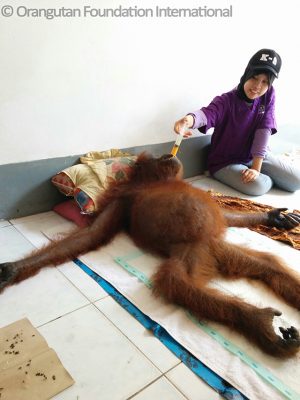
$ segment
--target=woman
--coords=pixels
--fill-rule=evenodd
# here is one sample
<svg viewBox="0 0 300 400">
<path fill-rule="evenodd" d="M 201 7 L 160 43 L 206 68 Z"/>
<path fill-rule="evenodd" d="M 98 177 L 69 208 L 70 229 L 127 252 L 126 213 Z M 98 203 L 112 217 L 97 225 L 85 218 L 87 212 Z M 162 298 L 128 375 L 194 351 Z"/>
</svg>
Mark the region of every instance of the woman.
<svg viewBox="0 0 300 400">
<path fill-rule="evenodd" d="M 274 109 L 275 105 L 275 91 L 272 85 L 275 78 L 277 78 L 281 67 L 281 57 L 272 49 L 263 49 L 255 53 L 249 62 L 237 88 L 214 98 L 208 106 L 187 115 L 175 123 L 174 129 L 177 134 L 187 128 L 198 128 L 200 132 L 206 133 L 208 129 L 214 127 L 208 161 L 208 168 L 213 177 L 241 192 L 250 195 L 261 195 L 269 191 L 274 184 L 285 191 L 294 192 L 300 188 L 300 168 L 283 161 L 268 151 L 268 142 L 271 135 L 277 132 Z M 184 136 L 190 136 L 192 132 L 187 132 Z"/>
</svg>

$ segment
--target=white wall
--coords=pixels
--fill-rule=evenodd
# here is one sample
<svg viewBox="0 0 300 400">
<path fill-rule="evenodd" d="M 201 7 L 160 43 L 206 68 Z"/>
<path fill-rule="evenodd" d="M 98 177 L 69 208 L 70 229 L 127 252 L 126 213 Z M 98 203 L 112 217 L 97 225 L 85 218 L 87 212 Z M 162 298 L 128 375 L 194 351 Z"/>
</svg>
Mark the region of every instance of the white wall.
<svg viewBox="0 0 300 400">
<path fill-rule="evenodd" d="M 233 18 L 59 18 L 48 20 L 44 18 L 0 17 L 0 49 L 1 53 L 0 74 L 0 164 L 80 154 L 92 150 L 100 150 L 171 141 L 174 137 L 173 130 L 174 121 L 186 113 L 206 104 L 215 96 L 236 86 L 251 55 L 263 46 L 276 49 L 284 59 L 279 81 L 275 82 L 277 93 L 277 115 L 279 126 L 299 126 L 299 72 L 300 60 L 299 41 L 298 0 L 281 1 L 275 0 L 253 1 L 229 0 L 210 0 L 206 2 L 193 0 L 161 0 L 156 2 L 148 0 L 98 0 L 31 0 L 23 1 L 9 0 L 4 3 L 16 8 L 21 5 L 31 8 L 83 8 L 85 4 L 97 8 L 118 7 L 121 3 L 123 7 L 182 7 L 189 8 L 207 5 L 214 8 L 233 6 Z M 295 133 L 295 141 L 300 141 L 300 127 Z"/>
</svg>

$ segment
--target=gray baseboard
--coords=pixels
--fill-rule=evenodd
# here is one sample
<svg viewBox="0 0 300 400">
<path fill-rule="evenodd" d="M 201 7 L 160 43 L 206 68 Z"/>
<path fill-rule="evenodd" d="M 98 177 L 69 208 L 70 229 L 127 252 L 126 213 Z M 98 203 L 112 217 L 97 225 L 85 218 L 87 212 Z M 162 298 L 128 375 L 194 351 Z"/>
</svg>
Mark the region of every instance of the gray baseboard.
<svg viewBox="0 0 300 400">
<path fill-rule="evenodd" d="M 66 199 L 51 183 L 51 178 L 58 172 L 79 162 L 79 155 L 77 156 L 65 157 L 12 164 L 0 165 L 0 219 L 8 219 L 21 217 L 51 210 L 57 204 Z M 208 149 L 210 142 L 210 135 L 192 138 L 183 141 L 180 147 L 177 155 L 183 164 L 186 178 L 200 174 L 204 172 L 206 163 Z M 122 150 L 137 154 L 143 151 L 147 151 L 157 156 L 170 152 L 174 142 L 167 143 L 141 146 L 126 148 Z"/>
</svg>

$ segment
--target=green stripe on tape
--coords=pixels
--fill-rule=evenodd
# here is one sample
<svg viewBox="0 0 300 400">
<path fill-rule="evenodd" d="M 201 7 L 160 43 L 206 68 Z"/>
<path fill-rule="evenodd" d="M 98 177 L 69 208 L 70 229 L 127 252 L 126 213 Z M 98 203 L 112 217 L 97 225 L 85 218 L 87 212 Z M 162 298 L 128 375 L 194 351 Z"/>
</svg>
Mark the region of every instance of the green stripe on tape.
<svg viewBox="0 0 300 400">
<path fill-rule="evenodd" d="M 129 261 L 133 259 L 135 259 L 143 255 L 144 253 L 138 249 L 135 250 L 129 253 L 120 260 L 125 261 Z"/>
<path fill-rule="evenodd" d="M 219 343 L 229 351 L 237 356 L 244 362 L 252 368 L 258 374 L 265 380 L 269 382 L 273 386 L 288 398 L 294 400 L 299 400 L 300 396 L 295 392 L 286 386 L 284 383 L 274 376 L 265 368 L 260 364 L 256 362 L 243 351 L 216 331 L 207 325 L 202 322 L 197 320 L 189 313 L 187 313 L 192 321 L 212 337 Z"/>
<path fill-rule="evenodd" d="M 131 255 L 130 258 L 126 257 L 124 258 L 118 257 L 114 259 L 115 261 L 131 274 L 138 278 L 138 280 L 139 280 L 144 283 L 147 287 L 151 289 L 152 288 L 152 284 L 150 280 L 146 275 L 129 264 L 128 265 L 127 260 L 132 259 L 134 259 L 133 258 Z M 143 254 L 141 254 L 136 257 L 133 257 L 135 258 L 136 258 L 142 255 Z"/>
<path fill-rule="evenodd" d="M 293 400 L 300 400 L 300 395 L 288 387 L 280 380 L 273 375 L 265 368 L 262 365 L 255 361 L 239 348 L 215 330 L 204 323 L 195 319 L 188 311 L 187 316 L 199 327 L 210 336 L 216 340 L 220 344 L 229 351 L 237 356 L 266 381 L 280 392 L 287 398 Z M 130 253 L 123 257 L 116 257 L 114 260 L 132 275 L 145 284 L 150 290 L 153 286 L 150 279 L 142 272 L 128 263 L 128 261 L 141 257 L 144 253 L 138 250 Z"/>
</svg>

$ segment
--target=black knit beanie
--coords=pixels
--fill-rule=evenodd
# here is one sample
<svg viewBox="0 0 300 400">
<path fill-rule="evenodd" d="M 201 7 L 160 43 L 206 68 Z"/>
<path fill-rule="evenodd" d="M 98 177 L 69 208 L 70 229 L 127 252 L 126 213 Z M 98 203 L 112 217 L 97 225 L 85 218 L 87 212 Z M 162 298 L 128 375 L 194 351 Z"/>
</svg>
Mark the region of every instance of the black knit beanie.
<svg viewBox="0 0 300 400">
<path fill-rule="evenodd" d="M 254 76 L 264 72 L 268 76 L 269 86 L 271 86 L 275 78 L 278 78 L 282 63 L 281 58 L 278 53 L 273 50 L 269 49 L 261 49 L 256 53 L 252 56 L 247 66 L 238 86 L 238 96 L 244 100 L 248 102 L 253 102 L 254 100 L 249 99 L 246 95 L 244 91 L 244 86 L 245 82 Z"/>
</svg>

